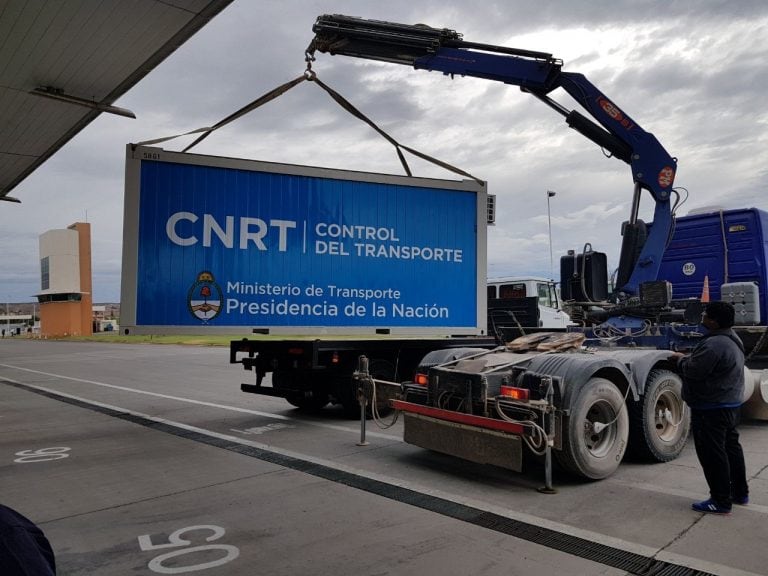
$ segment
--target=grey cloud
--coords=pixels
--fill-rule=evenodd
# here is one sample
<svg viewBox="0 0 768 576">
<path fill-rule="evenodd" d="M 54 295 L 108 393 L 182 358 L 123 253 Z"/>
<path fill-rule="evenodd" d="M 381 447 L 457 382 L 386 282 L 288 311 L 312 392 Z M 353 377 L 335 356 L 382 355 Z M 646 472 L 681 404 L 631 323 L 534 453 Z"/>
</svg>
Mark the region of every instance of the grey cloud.
<svg viewBox="0 0 768 576">
<path fill-rule="evenodd" d="M 101 116 L 18 188 L 22 206 L 0 206 L 0 241 L 15 248 L 0 257 L 14 301 L 26 301 L 39 289 L 38 234 L 88 218 L 92 223 L 95 297 L 98 302 L 118 300 L 125 144 L 213 124 L 277 85 L 300 75 L 315 16 L 332 12 L 393 21 L 454 28 L 475 42 L 502 43 L 513 36 L 584 27 L 597 37 L 612 30 L 630 30 L 618 46 L 602 45 L 566 62 L 566 69 L 578 72 L 590 69 L 589 78 L 680 159 L 678 184 L 692 190 L 686 208 L 715 203 L 759 205 L 768 182 L 764 109 L 768 37 L 765 32 L 768 4 L 762 0 L 730 1 L 621 0 L 610 2 L 478 2 L 439 0 L 375 2 L 371 0 L 309 1 L 264 0 L 234 3 L 116 103 L 136 111 L 138 121 Z M 620 224 L 633 190 L 629 167 L 614 159 L 604 159 L 599 148 L 566 126 L 561 117 L 513 86 L 458 78 L 453 80 L 396 66 L 322 54 L 313 65 L 319 76 L 398 140 L 488 180 L 490 191 L 498 194 L 499 223 L 489 234 L 490 273 L 549 275 L 549 252 L 542 218 L 546 217 L 546 189 L 558 190 L 551 206 L 555 259 L 567 248 L 580 249 L 587 240 L 616 260 Z M 403 173 L 393 150 L 377 134 L 344 111 L 315 86 L 305 83 L 210 137 L 194 151 L 283 162 Z M 416 175 L 456 176 L 413 161 Z M 628 56 L 619 65 L 605 59 L 626 49 Z M 175 150 L 192 141 L 189 137 L 161 145 Z M 713 52 L 711 39 L 724 39 L 724 47 Z M 676 40 L 687 46 L 685 53 L 677 52 Z M 598 221 L 597 209 L 610 216 Z"/>
</svg>

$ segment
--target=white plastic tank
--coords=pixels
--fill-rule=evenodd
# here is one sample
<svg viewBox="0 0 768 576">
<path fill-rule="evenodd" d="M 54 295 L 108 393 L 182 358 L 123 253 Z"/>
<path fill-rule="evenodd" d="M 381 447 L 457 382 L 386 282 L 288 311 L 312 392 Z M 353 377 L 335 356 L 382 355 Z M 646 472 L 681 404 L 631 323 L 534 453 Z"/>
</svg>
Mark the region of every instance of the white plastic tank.
<svg viewBox="0 0 768 576">
<path fill-rule="evenodd" d="M 744 419 L 768 420 L 768 369 L 760 370 L 751 370 L 745 367 L 745 387 L 743 400 L 742 415 Z"/>
</svg>

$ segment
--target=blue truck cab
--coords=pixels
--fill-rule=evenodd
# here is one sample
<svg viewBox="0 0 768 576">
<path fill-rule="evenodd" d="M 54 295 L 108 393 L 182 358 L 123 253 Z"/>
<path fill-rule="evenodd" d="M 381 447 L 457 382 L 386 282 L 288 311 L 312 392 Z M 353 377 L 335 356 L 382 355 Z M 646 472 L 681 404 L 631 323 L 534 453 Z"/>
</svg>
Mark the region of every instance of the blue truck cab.
<svg viewBox="0 0 768 576">
<path fill-rule="evenodd" d="M 659 273 L 659 279 L 669 281 L 673 287 L 673 299 L 678 300 L 701 298 L 707 283 L 710 300 L 729 300 L 741 314 L 741 325 L 768 325 L 768 285 L 766 267 L 768 251 L 768 212 L 755 208 L 725 210 L 717 207 L 699 210 L 676 219 L 672 238 L 664 254 Z"/>
</svg>

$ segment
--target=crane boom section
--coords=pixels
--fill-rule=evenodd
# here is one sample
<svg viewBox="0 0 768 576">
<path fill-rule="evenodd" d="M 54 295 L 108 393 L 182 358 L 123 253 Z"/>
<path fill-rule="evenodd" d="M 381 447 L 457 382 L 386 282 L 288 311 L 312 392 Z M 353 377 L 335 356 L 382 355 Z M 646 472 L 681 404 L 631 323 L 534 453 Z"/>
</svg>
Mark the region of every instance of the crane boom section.
<svg viewBox="0 0 768 576">
<path fill-rule="evenodd" d="M 653 134 L 646 131 L 582 74 L 562 71 L 562 61 L 547 53 L 464 41 L 460 33 L 447 29 L 439 29 L 421 25 L 407 25 L 335 15 L 325 15 L 318 18 L 313 28 L 316 35 L 308 50 L 404 64 L 419 69 L 447 74 L 481 78 L 517 86 L 540 99 L 565 117 L 567 124 L 617 158 L 631 165 L 636 197 L 641 189 L 647 190 L 655 200 L 654 224 L 634 264 L 632 273 L 622 290 L 630 294 L 638 294 L 640 283 L 656 279 L 672 223 L 670 200 L 676 169 L 676 159 L 670 156 Z M 596 121 L 591 120 L 575 110 L 568 110 L 548 95 L 557 88 L 564 90 Z M 634 209 L 630 223 L 636 218 Z"/>
</svg>

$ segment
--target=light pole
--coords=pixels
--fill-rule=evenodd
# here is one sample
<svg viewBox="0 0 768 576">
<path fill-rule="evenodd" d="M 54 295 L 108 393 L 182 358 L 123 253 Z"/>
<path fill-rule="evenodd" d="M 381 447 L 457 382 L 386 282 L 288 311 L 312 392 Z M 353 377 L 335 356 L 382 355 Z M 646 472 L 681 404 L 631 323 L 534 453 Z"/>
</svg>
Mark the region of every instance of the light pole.
<svg viewBox="0 0 768 576">
<path fill-rule="evenodd" d="M 548 226 L 549 247 L 550 253 L 550 275 L 552 280 L 554 280 L 553 250 L 552 245 L 551 218 L 550 203 L 550 199 L 556 195 L 556 192 L 547 189 L 547 204 Z"/>
</svg>

